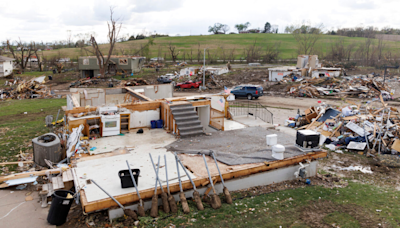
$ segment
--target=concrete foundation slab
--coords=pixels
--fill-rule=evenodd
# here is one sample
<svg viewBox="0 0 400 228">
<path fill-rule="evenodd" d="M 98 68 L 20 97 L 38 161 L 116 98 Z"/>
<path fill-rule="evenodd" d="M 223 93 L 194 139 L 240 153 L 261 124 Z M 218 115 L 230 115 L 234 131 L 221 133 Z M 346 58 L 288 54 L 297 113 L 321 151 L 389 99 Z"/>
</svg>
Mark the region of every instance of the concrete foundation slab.
<svg viewBox="0 0 400 228">
<path fill-rule="evenodd" d="M 155 148 L 162 147 L 171 143 L 175 141 L 175 137 L 173 135 L 166 133 L 166 131 L 162 129 L 151 129 L 143 128 L 144 134 L 136 134 L 136 131 L 133 130 L 129 133 L 119 136 L 112 136 L 99 138 L 95 140 L 90 141 L 90 147 L 95 147 L 97 148 L 89 153 L 94 154 L 98 154 L 110 152 L 120 148 L 128 147 L 126 148 L 140 150 L 144 147 L 148 147 Z"/>
<path fill-rule="evenodd" d="M 251 127 L 256 126 L 260 126 L 266 128 L 274 128 L 274 125 L 269 123 L 267 123 L 262 120 L 258 118 L 256 118 L 252 116 L 236 116 L 232 119 L 246 126 Z"/>
<path fill-rule="evenodd" d="M 268 185 L 281 182 L 296 179 L 294 174 L 300 167 L 300 165 L 293 166 L 287 167 L 251 175 L 243 178 L 233 179 L 225 181 L 225 185 L 230 191 L 234 191 L 262 185 Z M 307 177 L 311 177 L 317 175 L 317 167 L 318 161 L 312 161 L 306 169 L 307 173 Z M 108 212 L 110 220 L 112 220 L 123 216 L 124 214 L 121 208 L 115 209 L 109 209 Z M 221 182 L 215 184 L 215 189 L 218 194 L 223 193 L 223 186 Z M 201 194 L 199 195 L 204 195 L 205 192 L 210 185 L 201 188 L 197 188 L 197 191 Z M 192 198 L 193 190 L 184 191 L 186 198 Z M 145 210 L 151 209 L 151 201 L 145 201 L 144 206 Z M 137 211 L 138 204 L 133 204 L 135 205 L 125 206 L 128 208 Z M 176 194 L 172 194 L 177 202 L 180 200 L 177 192 Z M 158 205 L 162 205 L 161 199 L 159 196 Z"/>
<path fill-rule="evenodd" d="M 234 130 L 239 129 L 245 128 L 247 126 L 236 121 L 230 120 L 229 120 L 225 118 L 224 121 L 224 131 Z"/>
</svg>

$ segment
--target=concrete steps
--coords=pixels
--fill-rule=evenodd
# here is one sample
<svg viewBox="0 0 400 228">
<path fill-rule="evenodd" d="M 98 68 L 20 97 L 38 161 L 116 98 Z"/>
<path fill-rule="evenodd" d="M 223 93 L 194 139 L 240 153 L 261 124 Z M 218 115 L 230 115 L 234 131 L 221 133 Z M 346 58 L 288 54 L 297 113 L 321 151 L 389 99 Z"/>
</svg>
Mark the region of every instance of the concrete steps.
<svg viewBox="0 0 400 228">
<path fill-rule="evenodd" d="M 190 104 L 181 104 L 183 105 L 179 105 L 171 106 L 170 109 L 178 129 L 181 137 L 195 136 L 197 135 L 204 134 L 203 130 L 203 126 L 202 126 L 196 111 L 195 111 L 193 106 Z"/>
</svg>

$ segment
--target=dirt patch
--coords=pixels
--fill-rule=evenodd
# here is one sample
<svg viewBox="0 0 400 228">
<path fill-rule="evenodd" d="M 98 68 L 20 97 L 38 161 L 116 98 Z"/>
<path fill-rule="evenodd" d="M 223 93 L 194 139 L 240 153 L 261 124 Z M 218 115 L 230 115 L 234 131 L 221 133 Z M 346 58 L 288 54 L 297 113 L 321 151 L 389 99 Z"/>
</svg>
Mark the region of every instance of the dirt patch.
<svg viewBox="0 0 400 228">
<path fill-rule="evenodd" d="M 10 130 L 10 128 L 6 127 L 2 127 L 4 128 L 0 128 L 0 136 L 4 135 L 4 134 Z"/>
<path fill-rule="evenodd" d="M 7 124 L 11 122 L 17 122 L 21 123 L 21 120 L 24 120 L 24 122 L 28 122 L 35 121 L 40 117 L 43 117 L 43 124 L 44 122 L 44 118 L 46 115 L 50 115 L 50 112 L 43 111 L 43 112 L 36 113 L 32 113 L 24 114 L 22 111 L 21 114 L 11 115 L 7 116 L 7 118 L 0 118 L 0 124 Z M 1 129 L 0 131 L 0 136 L 1 134 Z"/>
<path fill-rule="evenodd" d="M 359 223 L 360 227 L 379 227 L 379 223 L 383 227 L 387 227 L 382 220 L 372 213 L 359 206 L 354 204 L 350 204 L 342 205 L 334 203 L 330 201 L 320 200 L 322 201 L 312 201 L 308 206 L 298 209 L 301 213 L 300 217 L 303 222 L 311 227 L 316 227 L 320 228 L 322 227 L 326 228 L 331 227 L 338 227 L 343 224 L 327 224 L 324 220 L 325 217 L 334 212 L 338 212 L 350 215 L 353 218 Z"/>
</svg>

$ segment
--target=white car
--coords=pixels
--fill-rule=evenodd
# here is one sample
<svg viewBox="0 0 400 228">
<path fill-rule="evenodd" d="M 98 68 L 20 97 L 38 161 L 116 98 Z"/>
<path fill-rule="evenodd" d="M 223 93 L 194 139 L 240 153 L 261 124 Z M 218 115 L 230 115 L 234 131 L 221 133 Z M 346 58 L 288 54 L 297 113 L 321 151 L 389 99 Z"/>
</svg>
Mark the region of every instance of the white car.
<svg viewBox="0 0 400 228">
<path fill-rule="evenodd" d="M 166 74 L 164 76 L 169 78 L 170 79 L 175 79 L 179 77 L 180 76 L 170 73 Z"/>
<path fill-rule="evenodd" d="M 153 57 L 155 58 L 151 58 L 150 61 L 163 61 L 165 60 L 161 57 Z"/>
</svg>

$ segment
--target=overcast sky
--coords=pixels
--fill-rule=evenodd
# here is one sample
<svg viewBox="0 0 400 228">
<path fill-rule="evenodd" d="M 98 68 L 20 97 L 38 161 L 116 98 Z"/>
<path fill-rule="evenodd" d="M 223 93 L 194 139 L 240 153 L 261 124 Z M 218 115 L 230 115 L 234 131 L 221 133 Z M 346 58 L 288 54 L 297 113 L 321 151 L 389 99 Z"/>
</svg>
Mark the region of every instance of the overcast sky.
<svg viewBox="0 0 400 228">
<path fill-rule="evenodd" d="M 397 17 L 400 2 L 395 0 L 334 0 L 330 1 L 312 0 L 283 0 L 279 1 L 251 0 L 242 1 L 232 0 L 204 0 L 200 1 L 186 0 L 121 0 L 117 1 L 101 0 L 69 0 L 65 1 L 43 0 L 22 0 L 18 1 L 3 0 L 0 7 L 0 19 L 1 23 L 0 42 L 8 39 L 15 40 L 19 38 L 24 41 L 39 41 L 50 42 L 56 40 L 66 40 L 70 30 L 73 35 L 81 33 L 95 33 L 98 41 L 103 43 L 106 39 L 107 29 L 106 23 L 110 15 L 110 6 L 114 7 L 115 15 L 123 24 L 121 34 L 137 34 L 143 31 L 160 33 L 172 35 L 191 35 L 208 34 L 208 26 L 212 25 L 217 22 L 229 25 L 232 32 L 237 32 L 234 28 L 234 24 L 250 22 L 252 28 L 262 28 L 267 21 L 274 25 L 279 25 L 279 32 L 283 32 L 285 25 L 296 24 L 306 21 L 316 24 L 323 23 L 325 29 L 361 26 L 373 26 L 381 28 L 387 26 L 400 28 L 400 17 Z"/>
</svg>

